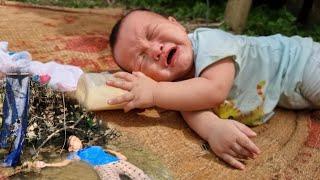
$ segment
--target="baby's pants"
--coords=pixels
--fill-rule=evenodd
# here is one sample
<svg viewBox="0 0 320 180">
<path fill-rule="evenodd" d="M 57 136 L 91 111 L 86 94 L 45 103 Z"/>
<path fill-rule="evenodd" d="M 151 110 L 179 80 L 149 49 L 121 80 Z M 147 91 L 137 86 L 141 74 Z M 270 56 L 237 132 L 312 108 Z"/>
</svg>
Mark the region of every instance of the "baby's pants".
<svg viewBox="0 0 320 180">
<path fill-rule="evenodd" d="M 306 64 L 303 76 L 301 89 L 300 89 L 302 94 L 310 103 L 310 108 L 319 109 L 320 109 L 320 44 L 318 43 L 314 43 L 313 52 L 313 53 L 310 60 Z"/>
<path fill-rule="evenodd" d="M 101 180 L 120 180 L 120 176 L 118 175 L 125 175 L 132 179 L 133 180 L 149 180 L 150 178 L 140 169 L 132 164 L 128 162 L 123 160 L 119 160 L 119 161 L 111 163 L 104 165 L 96 166 L 94 167 L 99 176 Z"/>
</svg>

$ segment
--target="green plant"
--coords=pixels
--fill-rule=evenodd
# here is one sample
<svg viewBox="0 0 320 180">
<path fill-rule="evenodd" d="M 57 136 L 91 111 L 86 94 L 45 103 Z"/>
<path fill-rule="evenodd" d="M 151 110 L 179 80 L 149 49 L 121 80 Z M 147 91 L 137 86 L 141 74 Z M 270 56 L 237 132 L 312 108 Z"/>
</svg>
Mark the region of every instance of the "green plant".
<svg viewBox="0 0 320 180">
<path fill-rule="evenodd" d="M 225 2 L 220 0 L 220 1 L 214 0 L 216 1 L 209 1 L 209 7 L 206 0 L 202 0 L 188 1 L 176 0 L 120 0 L 121 4 L 130 9 L 135 8 L 146 8 L 161 14 L 173 16 L 180 21 L 189 21 L 193 19 L 205 19 L 216 20 L 220 19 L 223 15 L 224 10 Z"/>
<path fill-rule="evenodd" d="M 244 34 L 251 35 L 258 35 L 256 36 L 264 35 L 268 35 L 280 33 L 289 36 L 297 35 L 304 36 L 308 36 L 312 37 L 315 41 L 320 41 L 320 25 L 312 25 L 305 27 L 300 27 L 295 23 L 296 17 L 290 12 L 285 8 L 277 10 L 273 10 L 264 6 L 260 6 L 252 9 L 249 15 L 248 20 Z"/>
</svg>

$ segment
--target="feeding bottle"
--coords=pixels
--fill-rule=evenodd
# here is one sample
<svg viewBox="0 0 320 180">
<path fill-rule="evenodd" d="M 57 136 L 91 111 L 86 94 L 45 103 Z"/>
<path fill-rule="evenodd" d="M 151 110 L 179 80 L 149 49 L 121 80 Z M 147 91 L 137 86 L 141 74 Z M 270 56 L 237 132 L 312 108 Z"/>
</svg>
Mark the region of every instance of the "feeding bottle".
<svg viewBox="0 0 320 180">
<path fill-rule="evenodd" d="M 121 89 L 106 85 L 107 78 L 108 79 L 117 79 L 113 77 L 111 73 L 107 72 L 102 72 L 104 73 L 83 73 L 79 79 L 77 86 L 76 95 L 76 97 L 80 104 L 85 107 L 88 111 L 95 111 L 104 110 L 121 109 L 123 106 L 123 104 L 111 105 L 110 106 L 107 102 L 108 99 L 122 95 L 128 91 L 126 91 Z"/>
</svg>

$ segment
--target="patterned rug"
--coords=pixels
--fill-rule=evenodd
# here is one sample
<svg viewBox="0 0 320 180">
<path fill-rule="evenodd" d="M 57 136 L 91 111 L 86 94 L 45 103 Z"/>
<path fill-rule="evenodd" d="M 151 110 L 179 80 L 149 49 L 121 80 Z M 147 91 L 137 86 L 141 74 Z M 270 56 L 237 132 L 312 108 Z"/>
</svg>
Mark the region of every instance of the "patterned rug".
<svg viewBox="0 0 320 180">
<path fill-rule="evenodd" d="M 98 116 L 102 117 L 108 125 L 117 129 L 123 134 L 113 145 L 128 156 L 129 160 L 141 168 L 154 179 L 320 179 L 320 121 L 310 117 L 310 112 L 294 112 L 281 109 L 277 109 L 276 115 L 266 124 L 253 128 L 258 135 L 254 140 L 263 152 L 256 160 L 248 160 L 246 170 L 242 171 L 233 169 L 221 161 L 214 155 L 201 146 L 204 142 L 187 126 L 177 112 L 168 111 L 158 114 L 152 110 L 149 115 L 158 115 L 161 117 L 152 117 L 140 116 L 136 112 L 124 113 L 120 111 L 109 111 L 99 112 Z M 45 62 L 55 60 L 61 63 L 76 65 L 81 67 L 86 71 L 98 72 L 108 70 L 117 70 L 118 68 L 111 57 L 108 45 L 108 36 L 112 26 L 121 14 L 121 10 L 117 9 L 90 10 L 90 9 L 79 10 L 50 7 L 33 7 L 10 2 L 0 7 L 0 39 L 8 41 L 11 49 L 16 51 L 27 50 L 32 54 L 34 59 Z"/>
<path fill-rule="evenodd" d="M 10 49 L 16 51 L 27 50 L 32 54 L 33 59 L 45 62 L 54 60 L 60 63 L 70 64 L 83 67 L 84 71 L 101 71 L 118 69 L 112 58 L 108 46 L 108 35 L 116 19 L 120 17 L 122 11 L 119 9 L 94 10 L 86 9 L 76 11 L 68 8 L 63 9 L 53 8 L 33 8 L 19 3 L 17 4 L 9 1 L 6 6 L 1 6 L 0 15 L 1 15 L 0 22 L 0 36 L 1 40 L 8 41 Z"/>
</svg>

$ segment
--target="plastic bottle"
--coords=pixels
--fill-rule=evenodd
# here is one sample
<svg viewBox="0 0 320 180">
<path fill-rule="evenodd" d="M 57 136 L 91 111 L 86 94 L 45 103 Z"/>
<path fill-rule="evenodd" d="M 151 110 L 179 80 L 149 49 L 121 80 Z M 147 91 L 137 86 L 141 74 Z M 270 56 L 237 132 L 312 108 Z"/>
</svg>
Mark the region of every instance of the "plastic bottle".
<svg viewBox="0 0 320 180">
<path fill-rule="evenodd" d="M 121 109 L 123 106 L 123 104 L 113 105 L 109 105 L 107 102 L 108 99 L 119 96 L 127 92 L 127 91 L 117 88 L 109 86 L 106 85 L 106 80 L 111 78 L 112 79 L 116 79 L 108 72 L 105 72 L 101 73 L 83 73 L 80 77 L 77 85 L 77 89 L 75 95 L 80 104 L 86 108 L 86 110 L 91 111 L 108 110 L 117 109 Z"/>
</svg>

